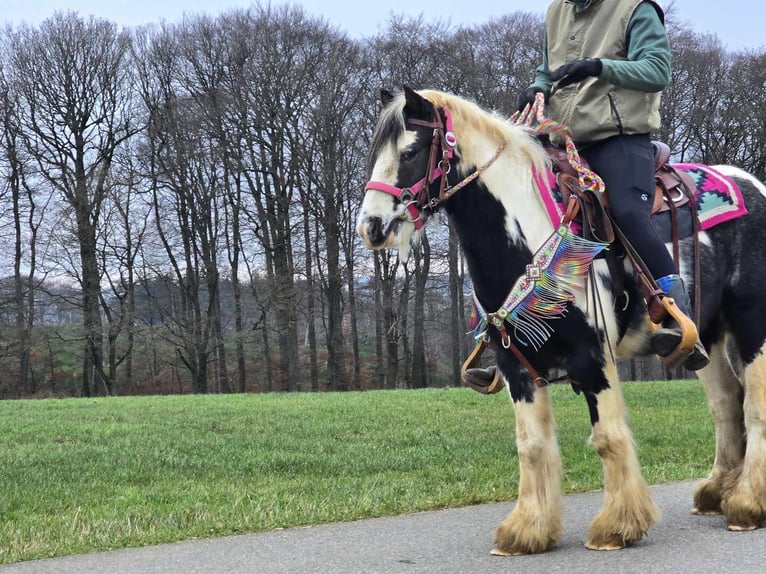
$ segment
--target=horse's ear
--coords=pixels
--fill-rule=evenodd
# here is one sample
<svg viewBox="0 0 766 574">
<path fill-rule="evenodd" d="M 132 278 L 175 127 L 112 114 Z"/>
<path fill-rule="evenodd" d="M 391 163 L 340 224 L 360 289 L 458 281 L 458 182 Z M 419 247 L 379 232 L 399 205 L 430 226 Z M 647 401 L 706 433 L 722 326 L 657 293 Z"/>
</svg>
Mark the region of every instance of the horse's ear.
<svg viewBox="0 0 766 574">
<path fill-rule="evenodd" d="M 429 108 L 427 100 L 408 86 L 403 85 L 406 104 L 406 108 L 410 110 L 414 115 L 421 116 L 427 116 Z"/>
<path fill-rule="evenodd" d="M 386 107 L 394 98 L 393 94 L 389 91 L 385 89 L 380 89 L 380 99 L 382 107 Z"/>
</svg>

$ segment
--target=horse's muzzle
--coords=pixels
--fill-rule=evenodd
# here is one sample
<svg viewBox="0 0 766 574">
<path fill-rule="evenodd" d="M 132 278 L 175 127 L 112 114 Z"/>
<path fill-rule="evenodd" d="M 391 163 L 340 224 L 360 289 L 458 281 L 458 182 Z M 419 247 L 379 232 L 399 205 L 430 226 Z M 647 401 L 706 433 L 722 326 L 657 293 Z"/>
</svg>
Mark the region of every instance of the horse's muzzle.
<svg viewBox="0 0 766 574">
<path fill-rule="evenodd" d="M 366 247 L 370 249 L 382 249 L 390 246 L 391 241 L 395 238 L 395 231 L 400 221 L 395 219 L 391 224 L 386 227 L 381 217 L 371 216 L 360 221 L 357 226 L 357 232 L 364 242 Z"/>
</svg>

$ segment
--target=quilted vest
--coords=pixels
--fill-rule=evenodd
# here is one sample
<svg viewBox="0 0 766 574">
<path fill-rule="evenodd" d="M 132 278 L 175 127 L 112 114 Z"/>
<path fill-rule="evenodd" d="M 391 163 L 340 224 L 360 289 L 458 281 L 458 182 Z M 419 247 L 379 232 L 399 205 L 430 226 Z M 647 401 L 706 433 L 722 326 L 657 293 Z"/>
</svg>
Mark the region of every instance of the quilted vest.
<svg viewBox="0 0 766 574">
<path fill-rule="evenodd" d="M 614 135 L 650 133 L 660 126 L 660 93 L 647 93 L 621 88 L 595 78 L 588 78 L 583 81 L 556 91 L 550 99 L 547 110 L 551 118 L 564 123 L 571 129 L 575 142 L 586 143 L 605 139 Z M 573 4 L 560 0 L 555 0 L 549 7 L 546 19 L 548 69 L 552 71 L 573 60 L 588 57 L 623 60 L 627 60 L 628 51 L 627 38 L 628 25 L 635 10 L 643 0 L 595 0 L 588 9 L 578 12 Z"/>
</svg>

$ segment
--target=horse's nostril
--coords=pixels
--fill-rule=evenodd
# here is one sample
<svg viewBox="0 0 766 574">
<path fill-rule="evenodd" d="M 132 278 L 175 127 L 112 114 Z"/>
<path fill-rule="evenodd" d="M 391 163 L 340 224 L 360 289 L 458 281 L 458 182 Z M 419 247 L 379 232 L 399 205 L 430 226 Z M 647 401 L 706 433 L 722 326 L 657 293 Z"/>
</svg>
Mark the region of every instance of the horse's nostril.
<svg viewBox="0 0 766 574">
<path fill-rule="evenodd" d="M 383 232 L 383 223 L 381 217 L 370 217 L 368 221 L 368 237 L 371 243 L 375 245 L 380 244 L 385 240 Z"/>
</svg>

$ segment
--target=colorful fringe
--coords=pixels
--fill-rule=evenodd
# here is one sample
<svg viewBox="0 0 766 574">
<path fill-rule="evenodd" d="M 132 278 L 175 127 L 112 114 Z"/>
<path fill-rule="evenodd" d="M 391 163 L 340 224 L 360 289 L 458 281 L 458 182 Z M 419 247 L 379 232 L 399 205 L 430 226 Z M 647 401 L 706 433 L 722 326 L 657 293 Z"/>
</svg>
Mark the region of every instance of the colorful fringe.
<svg viewBox="0 0 766 574">
<path fill-rule="evenodd" d="M 506 321 L 513 329 L 515 338 L 523 345 L 539 350 L 554 331 L 546 320 L 564 317 L 567 311 L 567 303 L 575 299 L 575 291 L 584 287 L 584 279 L 593 260 L 608 244 L 586 240 L 576 235 L 565 225 L 560 225 L 534 256 L 524 275 L 519 278 L 501 307 L 495 313 L 487 314 L 473 294 L 475 323 L 471 332 L 476 339 L 483 338 L 490 323 L 504 335 Z"/>
</svg>

